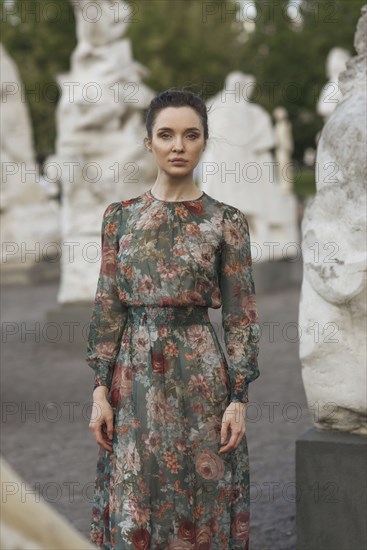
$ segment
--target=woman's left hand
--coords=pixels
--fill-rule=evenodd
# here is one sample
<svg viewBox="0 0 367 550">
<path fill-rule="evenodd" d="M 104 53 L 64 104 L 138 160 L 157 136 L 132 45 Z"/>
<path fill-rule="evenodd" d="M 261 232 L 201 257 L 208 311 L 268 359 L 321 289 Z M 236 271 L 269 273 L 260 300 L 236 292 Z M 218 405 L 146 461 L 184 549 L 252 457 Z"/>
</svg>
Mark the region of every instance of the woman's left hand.
<svg viewBox="0 0 367 550">
<path fill-rule="evenodd" d="M 245 428 L 245 413 L 246 403 L 238 402 L 231 402 L 226 409 L 223 415 L 221 430 L 221 445 L 226 445 L 219 450 L 219 453 L 223 453 L 228 452 L 237 448 L 246 431 Z M 229 427 L 231 431 L 231 436 L 227 444 L 228 428 Z"/>
</svg>

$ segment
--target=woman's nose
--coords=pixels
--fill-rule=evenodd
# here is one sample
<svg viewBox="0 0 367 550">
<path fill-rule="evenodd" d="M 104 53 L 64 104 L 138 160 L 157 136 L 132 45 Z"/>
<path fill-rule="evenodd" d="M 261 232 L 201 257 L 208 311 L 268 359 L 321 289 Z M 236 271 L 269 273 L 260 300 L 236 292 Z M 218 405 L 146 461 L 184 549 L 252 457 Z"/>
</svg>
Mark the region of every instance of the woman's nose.
<svg viewBox="0 0 367 550">
<path fill-rule="evenodd" d="M 183 144 L 182 141 L 178 140 L 179 141 L 176 141 L 174 145 L 173 150 L 180 150 L 180 152 L 183 148 Z"/>
</svg>

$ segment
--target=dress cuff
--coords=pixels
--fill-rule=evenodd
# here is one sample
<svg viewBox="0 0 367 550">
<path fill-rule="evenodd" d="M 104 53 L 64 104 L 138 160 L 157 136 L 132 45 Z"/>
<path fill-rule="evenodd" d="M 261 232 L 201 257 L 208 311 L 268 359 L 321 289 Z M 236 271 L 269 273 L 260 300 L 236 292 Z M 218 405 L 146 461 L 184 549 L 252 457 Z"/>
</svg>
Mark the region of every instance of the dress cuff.
<svg viewBox="0 0 367 550">
<path fill-rule="evenodd" d="M 248 385 L 246 385 L 243 389 L 242 391 L 239 391 L 235 392 L 232 388 L 231 392 L 230 399 L 231 402 L 237 402 L 248 403 Z"/>
<path fill-rule="evenodd" d="M 104 362 L 99 359 L 97 362 L 89 360 L 88 362 L 94 370 L 95 374 L 94 381 L 93 390 L 99 386 L 106 386 L 110 390 L 112 382 L 112 374 L 113 376 L 112 370 L 109 365 L 109 364 Z"/>
<path fill-rule="evenodd" d="M 110 391 L 110 384 L 104 377 L 100 377 L 96 375 L 95 378 L 93 388 L 93 392 L 94 390 L 94 389 L 100 386 L 106 386 Z"/>
</svg>

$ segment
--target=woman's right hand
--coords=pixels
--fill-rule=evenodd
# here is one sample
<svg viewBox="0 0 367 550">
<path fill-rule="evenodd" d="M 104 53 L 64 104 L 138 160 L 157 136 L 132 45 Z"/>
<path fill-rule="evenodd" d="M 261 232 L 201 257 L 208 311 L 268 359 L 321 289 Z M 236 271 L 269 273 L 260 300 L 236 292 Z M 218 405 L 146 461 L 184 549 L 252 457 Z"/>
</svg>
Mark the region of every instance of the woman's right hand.
<svg viewBox="0 0 367 550">
<path fill-rule="evenodd" d="M 91 417 L 89 427 L 92 431 L 97 443 L 110 452 L 113 451 L 112 443 L 113 435 L 113 419 L 114 415 L 113 410 L 107 398 L 108 390 L 107 386 L 98 386 L 94 389 L 93 396 L 93 404 Z"/>
</svg>

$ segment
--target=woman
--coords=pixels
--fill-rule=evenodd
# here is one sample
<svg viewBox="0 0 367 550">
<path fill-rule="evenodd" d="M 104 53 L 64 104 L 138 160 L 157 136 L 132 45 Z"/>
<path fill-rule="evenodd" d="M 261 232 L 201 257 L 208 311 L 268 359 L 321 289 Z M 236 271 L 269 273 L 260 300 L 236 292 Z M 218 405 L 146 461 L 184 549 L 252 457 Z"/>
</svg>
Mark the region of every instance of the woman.
<svg viewBox="0 0 367 550">
<path fill-rule="evenodd" d="M 99 448 L 91 531 L 91 540 L 103 550 L 150 549 L 154 550 L 209 549 L 247 549 L 249 541 L 249 463 L 245 429 L 245 408 L 248 401 L 248 384 L 258 377 L 259 329 L 253 278 L 248 224 L 245 216 L 239 209 L 221 202 L 198 190 L 193 179 L 193 172 L 208 139 L 207 109 L 201 98 L 187 90 L 167 90 L 152 100 L 146 118 L 146 145 L 158 164 L 158 176 L 152 188 L 135 198 L 110 204 L 105 211 L 102 224 L 102 260 L 90 330 L 86 362 L 95 370 L 91 427 Z M 225 342 L 230 362 L 226 359 L 208 315 L 208 309 L 221 307 Z"/>
</svg>

